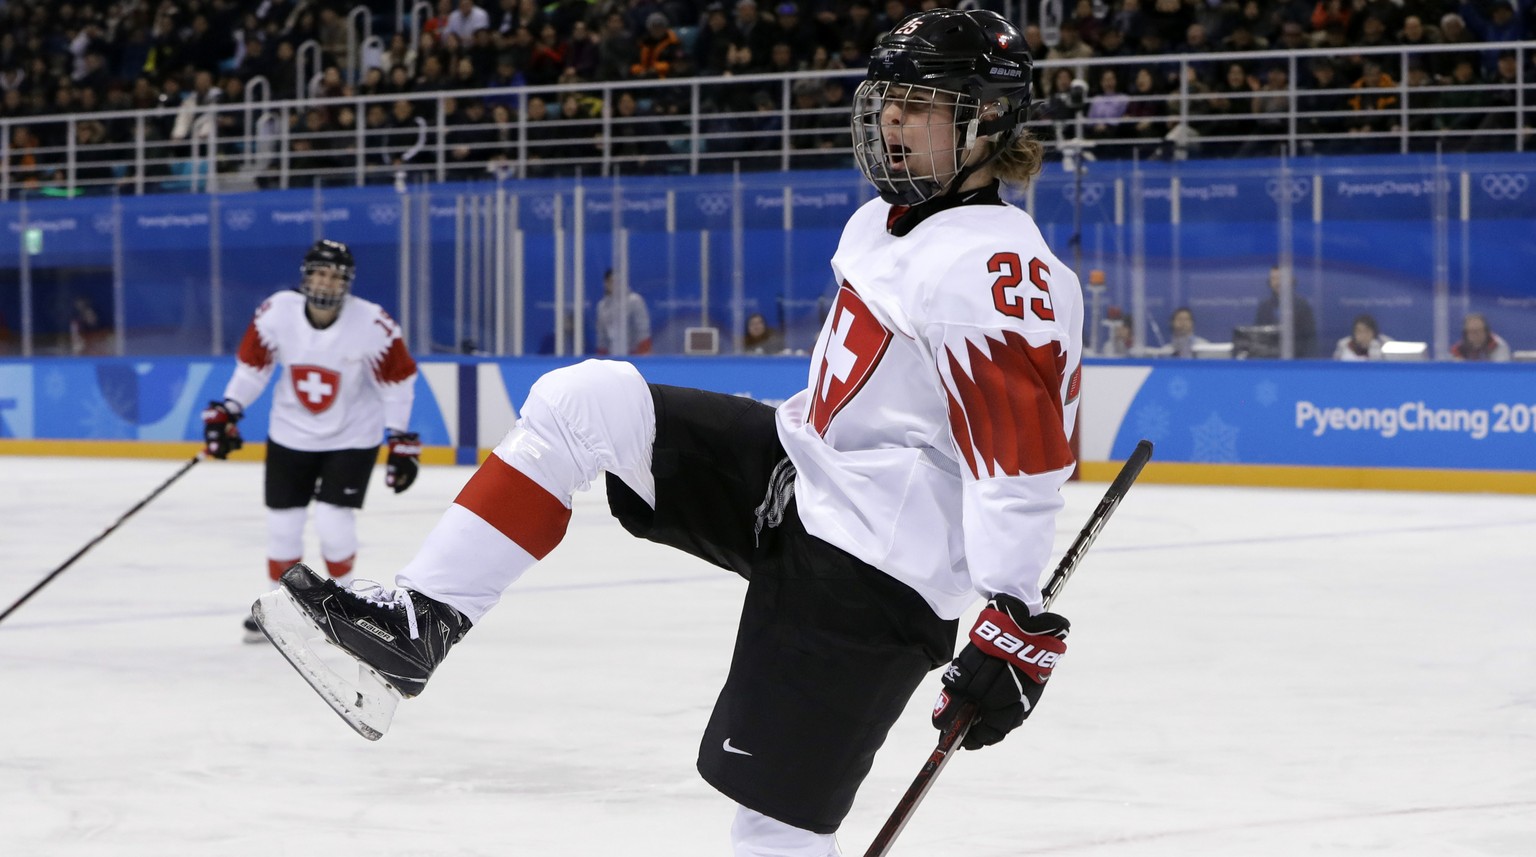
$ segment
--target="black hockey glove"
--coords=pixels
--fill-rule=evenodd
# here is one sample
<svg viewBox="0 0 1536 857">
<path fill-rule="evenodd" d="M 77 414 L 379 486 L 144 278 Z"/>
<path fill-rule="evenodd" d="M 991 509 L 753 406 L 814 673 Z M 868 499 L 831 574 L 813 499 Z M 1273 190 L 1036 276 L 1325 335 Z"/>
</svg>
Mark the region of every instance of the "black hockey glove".
<svg viewBox="0 0 1536 857">
<path fill-rule="evenodd" d="M 385 481 L 397 494 L 405 491 L 412 485 L 418 475 L 421 450 L 419 434 L 412 432 L 405 433 L 391 432 L 388 441 L 387 467 Z"/>
<path fill-rule="evenodd" d="M 223 402 L 211 401 L 203 413 L 205 449 L 208 455 L 221 460 L 226 459 L 229 454 L 242 448 L 243 441 L 236 425 L 243 415 L 238 405 L 229 399 Z"/>
<path fill-rule="evenodd" d="M 1024 603 L 1013 596 L 997 595 L 990 600 L 970 633 L 970 640 L 946 669 L 942 681 L 944 686 L 933 712 L 933 724 L 942 731 L 957 717 L 963 702 L 973 702 L 979 709 L 961 746 L 972 751 L 998 742 L 1027 718 L 1036 706 L 1053 669 L 1065 651 L 1070 622 L 1060 615 L 1045 612 L 1032 617 Z"/>
</svg>

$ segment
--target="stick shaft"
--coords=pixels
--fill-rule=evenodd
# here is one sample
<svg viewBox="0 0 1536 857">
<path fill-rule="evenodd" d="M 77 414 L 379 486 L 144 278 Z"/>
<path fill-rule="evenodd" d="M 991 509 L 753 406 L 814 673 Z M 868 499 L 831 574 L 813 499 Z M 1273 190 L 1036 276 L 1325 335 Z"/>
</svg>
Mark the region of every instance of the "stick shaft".
<svg viewBox="0 0 1536 857">
<path fill-rule="evenodd" d="M 46 576 L 3 612 L 0 616 L 2 622 L 54 579 L 61 574 L 96 545 L 103 540 L 133 515 L 147 505 L 186 473 L 204 457 L 204 452 L 199 452 L 164 482 L 122 515 L 110 526 L 87 543 L 63 563 Z"/>
<path fill-rule="evenodd" d="M 955 748 L 960 745 L 974 720 L 977 710 L 974 703 L 966 702 L 950 725 L 942 732 L 936 747 L 863 857 L 883 857 L 888 854 L 895 841 L 950 759 Z M 1044 605 L 1048 610 L 1072 574 L 1151 456 L 1153 445 L 1148 440 L 1142 440 L 1125 463 L 1082 529 L 1062 557 L 1042 592 Z"/>
</svg>

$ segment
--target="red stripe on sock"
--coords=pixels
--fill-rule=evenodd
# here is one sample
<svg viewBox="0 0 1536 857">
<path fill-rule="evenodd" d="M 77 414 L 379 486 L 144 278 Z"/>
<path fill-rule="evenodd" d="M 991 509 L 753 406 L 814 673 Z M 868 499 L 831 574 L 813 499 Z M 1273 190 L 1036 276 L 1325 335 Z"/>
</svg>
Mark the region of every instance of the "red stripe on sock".
<svg viewBox="0 0 1536 857">
<path fill-rule="evenodd" d="M 325 560 L 327 571 L 331 577 L 338 578 L 350 573 L 353 569 L 355 561 L 355 554 L 342 560 L 337 561 Z"/>
<path fill-rule="evenodd" d="M 268 558 L 268 570 L 270 579 L 274 581 L 279 580 L 282 574 L 294 565 L 300 562 L 301 558 L 297 558 L 289 560 L 277 560 Z"/>
<path fill-rule="evenodd" d="M 537 559 L 542 559 L 561 541 L 568 527 L 571 511 L 556 497 L 497 456 L 491 455 L 478 469 L 456 498 L 454 502 L 482 519 Z"/>
</svg>

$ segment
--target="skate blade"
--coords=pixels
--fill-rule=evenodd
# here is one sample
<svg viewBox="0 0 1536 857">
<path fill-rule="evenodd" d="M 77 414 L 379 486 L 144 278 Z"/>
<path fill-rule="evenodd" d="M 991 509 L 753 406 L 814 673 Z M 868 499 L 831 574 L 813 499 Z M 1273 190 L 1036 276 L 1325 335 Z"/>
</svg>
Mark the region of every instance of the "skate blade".
<svg viewBox="0 0 1536 857">
<path fill-rule="evenodd" d="M 389 727 L 401 696 L 373 671 L 328 641 L 321 630 L 284 590 L 278 589 L 261 596 L 253 605 L 252 614 L 265 635 L 290 664 L 343 720 L 363 737 L 375 741 L 382 737 Z M 345 662 L 356 664 L 356 677 L 348 678 L 345 670 L 333 669 L 321 655 L 322 650 L 328 654 L 339 653 L 345 656 Z M 312 646 L 311 642 L 319 642 L 321 650 Z"/>
</svg>

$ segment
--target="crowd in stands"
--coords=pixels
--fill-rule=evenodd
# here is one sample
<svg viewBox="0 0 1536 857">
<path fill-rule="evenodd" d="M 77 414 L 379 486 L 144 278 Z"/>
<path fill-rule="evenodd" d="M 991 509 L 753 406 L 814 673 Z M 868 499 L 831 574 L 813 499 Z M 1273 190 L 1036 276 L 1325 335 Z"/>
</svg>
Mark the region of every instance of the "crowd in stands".
<svg viewBox="0 0 1536 857">
<path fill-rule="evenodd" d="M 452 160 L 483 174 L 485 160 L 511 160 L 520 141 L 514 126 L 527 122 L 529 158 L 558 153 L 557 164 L 529 169 L 533 175 L 572 171 L 595 144 L 600 111 L 611 110 L 613 144 L 652 170 L 668 169 L 690 126 L 678 117 L 692 110 L 678 88 L 639 89 L 607 106 L 598 97 L 573 91 L 556 102 L 519 92 L 523 86 L 738 76 L 750 73 L 844 68 L 859 76 L 879 35 L 908 12 L 940 5 L 937 0 L 586 0 L 439 0 L 431 17 L 398 19 L 393 1 L 368 0 L 375 45 L 349 34 L 351 4 L 318 0 L 79 0 L 0 0 L 0 119 L 127 110 L 152 111 L 144 136 L 168 147 L 199 133 L 195 106 L 242 103 L 253 80 L 265 80 L 271 99 L 399 95 L 494 88 L 492 97 L 450 98 L 442 106 Z M 1513 149 L 1512 132 L 1530 120 L 1488 109 L 1515 104 L 1516 55 L 1479 44 L 1536 37 L 1532 0 L 1076 0 L 1050 46 L 1036 24 L 1024 30 L 1035 57 L 1080 62 L 1036 81 L 1041 98 L 1061 93 L 1074 76 L 1087 79 L 1086 134 L 1103 140 L 1215 138 L 1200 155 L 1257 154 L 1249 136 L 1283 130 L 1292 86 L 1284 52 L 1311 47 L 1330 49 L 1328 57 L 1304 64 L 1300 110 L 1346 113 L 1310 119 L 1302 132 L 1346 134 L 1394 130 L 1399 118 L 1397 62 L 1349 52 L 1364 46 L 1457 44 L 1465 50 L 1414 57 L 1407 67 L 1415 124 L 1451 132 L 1506 131 L 1499 136 L 1466 135 L 1457 146 Z M 424 161 L 439 126 L 435 100 L 371 102 L 362 110 L 322 107 L 288 113 L 297 171 L 346 167 L 359 161 L 353 138 L 366 140 L 363 160 L 382 175 Z M 780 86 L 724 84 L 707 88 L 701 112 L 730 118 L 704 124 L 713 149 L 752 157 L 754 149 L 779 151 L 778 136 L 739 133 L 782 131 Z M 795 167 L 845 164 L 826 150 L 846 149 L 845 109 L 853 87 L 840 80 L 793 89 Z M 23 186 L 50 181 L 65 125 L 43 122 L 11 125 L 7 153 L 11 181 Z M 132 143 L 137 123 L 116 118 L 79 124 L 77 180 L 109 180 L 116 152 L 94 146 Z M 1095 65 L 1095 59 L 1251 50 L 1274 56 L 1254 62 L 1188 64 L 1190 103 L 1177 104 L 1179 66 L 1166 63 Z M 321 51 L 316 75 L 301 81 L 297 59 L 310 41 Z M 240 135 L 242 118 L 230 113 L 219 118 L 221 136 Z M 1536 81 L 1536 52 L 1527 52 L 1526 85 Z M 1369 150 L 1345 140 L 1322 145 L 1325 150 Z M 1027 20 L 1039 21 L 1038 2 L 1027 2 Z M 778 167 L 780 159 L 763 155 L 761 167 Z M 1180 113 L 1199 119 L 1180 127 Z"/>
</svg>

